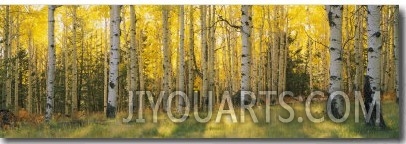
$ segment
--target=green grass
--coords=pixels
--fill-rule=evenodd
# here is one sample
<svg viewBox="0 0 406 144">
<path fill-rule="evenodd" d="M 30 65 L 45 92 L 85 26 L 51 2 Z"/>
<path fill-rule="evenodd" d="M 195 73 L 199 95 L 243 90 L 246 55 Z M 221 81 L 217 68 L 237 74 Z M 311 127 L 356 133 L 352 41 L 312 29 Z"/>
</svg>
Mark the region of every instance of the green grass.
<svg viewBox="0 0 406 144">
<path fill-rule="evenodd" d="M 159 118 L 157 123 L 152 123 L 152 113 L 149 109 L 144 111 L 144 117 L 146 117 L 146 123 L 139 123 L 131 122 L 127 124 L 121 122 L 122 117 L 126 117 L 126 113 L 119 113 L 116 120 L 108 120 L 104 118 L 102 114 L 95 114 L 88 117 L 84 124 L 52 122 L 48 124 L 33 125 L 29 124 L 21 124 L 16 128 L 0 132 L 0 136 L 7 138 L 399 138 L 400 132 L 399 119 L 399 107 L 395 102 L 390 101 L 382 103 L 384 119 L 387 125 L 387 129 L 383 129 L 367 126 L 363 122 L 363 115 L 360 116 L 360 123 L 355 123 L 354 116 L 354 104 L 351 104 L 350 115 L 346 121 L 342 123 L 333 123 L 324 112 L 325 103 L 312 103 L 311 110 L 314 117 L 319 118 L 324 115 L 325 121 L 320 123 L 313 123 L 309 121 L 306 115 L 303 103 L 296 103 L 291 105 L 295 112 L 294 120 L 289 123 L 283 123 L 278 120 L 279 115 L 285 118 L 289 117 L 287 111 L 279 105 L 271 106 L 271 123 L 265 123 L 265 107 L 254 107 L 259 123 L 253 123 L 247 111 L 245 113 L 245 123 L 241 123 L 239 108 L 235 108 L 238 123 L 232 123 L 227 114 L 223 115 L 220 123 L 215 123 L 217 112 L 215 108 L 211 119 L 208 123 L 200 123 L 195 120 L 193 116 L 193 111 L 191 111 L 190 116 L 184 123 L 174 123 L 168 118 L 166 113 L 159 112 Z M 303 117 L 303 122 L 298 122 L 298 117 Z M 99 123 L 92 123 L 95 121 Z"/>
</svg>

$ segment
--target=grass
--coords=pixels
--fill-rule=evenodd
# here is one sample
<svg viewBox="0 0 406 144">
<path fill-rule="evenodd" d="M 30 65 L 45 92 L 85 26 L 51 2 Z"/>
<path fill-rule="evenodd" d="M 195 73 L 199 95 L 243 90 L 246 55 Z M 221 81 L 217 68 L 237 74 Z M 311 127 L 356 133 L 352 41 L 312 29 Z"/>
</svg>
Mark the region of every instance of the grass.
<svg viewBox="0 0 406 144">
<path fill-rule="evenodd" d="M 279 105 L 271 106 L 270 117 L 270 123 L 265 123 L 265 107 L 255 107 L 254 110 L 259 122 L 254 124 L 247 110 L 245 113 L 245 123 L 241 123 L 239 108 L 235 108 L 238 123 L 231 123 L 229 115 L 225 114 L 222 118 L 220 123 L 215 123 L 217 112 L 215 107 L 211 119 L 208 123 L 198 123 L 193 116 L 193 111 L 190 112 L 190 116 L 185 122 L 179 123 L 173 123 L 168 117 L 166 113 L 159 112 L 157 124 L 152 122 L 152 113 L 149 109 L 144 111 L 145 123 L 135 123 L 136 116 L 133 117 L 134 122 L 126 123 L 122 123 L 121 119 L 127 116 L 125 113 L 119 113 L 117 119 L 111 120 L 106 119 L 103 114 L 94 114 L 90 116 L 83 123 L 70 123 L 52 122 L 49 124 L 42 124 L 36 125 L 25 123 L 21 123 L 19 127 L 13 129 L 1 131 L 0 136 L 7 138 L 399 138 L 400 134 L 399 115 L 399 105 L 392 101 L 386 101 L 382 103 L 384 119 L 387 125 L 387 129 L 383 129 L 367 126 L 363 122 L 363 115 L 360 116 L 360 123 L 355 123 L 354 116 L 354 104 L 351 104 L 350 115 L 346 121 L 342 123 L 333 123 L 324 112 L 325 103 L 312 103 L 311 110 L 312 114 L 317 118 L 324 116 L 325 121 L 320 123 L 314 123 L 309 120 L 306 115 L 303 103 L 297 103 L 289 105 L 294 109 L 295 115 L 293 121 L 289 123 L 283 123 L 278 120 L 279 115 L 286 119 L 289 116 L 287 111 Z M 299 117 L 303 117 L 303 122 L 298 122 Z"/>
</svg>

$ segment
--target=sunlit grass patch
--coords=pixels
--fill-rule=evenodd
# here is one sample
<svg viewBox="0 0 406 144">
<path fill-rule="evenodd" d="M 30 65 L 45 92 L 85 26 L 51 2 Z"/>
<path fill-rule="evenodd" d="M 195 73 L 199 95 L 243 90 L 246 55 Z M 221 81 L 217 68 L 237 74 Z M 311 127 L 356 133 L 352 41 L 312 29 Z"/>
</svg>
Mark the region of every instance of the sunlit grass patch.
<svg viewBox="0 0 406 144">
<path fill-rule="evenodd" d="M 0 132 L 1 137 L 14 138 L 117 138 L 399 138 L 399 106 L 393 101 L 382 102 L 382 107 L 384 119 L 387 125 L 387 129 L 382 129 L 371 127 L 365 125 L 363 116 L 361 112 L 359 123 L 355 123 L 354 110 L 354 104 L 351 102 L 350 114 L 347 120 L 342 123 L 336 123 L 330 120 L 325 111 L 325 102 L 311 103 L 311 114 L 316 118 L 324 117 L 324 121 L 320 123 L 314 123 L 309 120 L 305 112 L 305 107 L 304 103 L 289 104 L 294 110 L 294 117 L 292 121 L 288 123 L 279 122 L 279 117 L 288 118 L 290 113 L 279 105 L 270 106 L 270 122 L 266 122 L 265 106 L 253 108 L 259 123 L 254 123 L 247 109 L 245 112 L 245 122 L 241 123 L 241 113 L 240 108 L 235 108 L 237 123 L 233 123 L 229 114 L 223 114 L 219 124 L 215 122 L 217 115 L 217 107 L 213 108 L 211 120 L 207 123 L 201 123 L 195 120 L 193 111 L 190 111 L 189 116 L 184 122 L 178 123 L 174 123 L 168 118 L 167 114 L 159 111 L 157 123 L 153 123 L 152 116 L 152 111 L 148 109 L 144 111 L 145 123 L 136 123 L 137 114 L 135 114 L 131 123 L 123 123 L 121 119 L 127 117 L 126 113 L 118 113 L 116 119 L 108 119 L 104 118 L 104 114 L 94 114 L 89 116 L 89 119 L 80 121 L 54 122 L 35 125 L 24 123 L 16 128 Z M 201 117 L 207 116 L 207 112 L 199 112 Z M 174 115 L 179 118 L 180 113 Z"/>
</svg>

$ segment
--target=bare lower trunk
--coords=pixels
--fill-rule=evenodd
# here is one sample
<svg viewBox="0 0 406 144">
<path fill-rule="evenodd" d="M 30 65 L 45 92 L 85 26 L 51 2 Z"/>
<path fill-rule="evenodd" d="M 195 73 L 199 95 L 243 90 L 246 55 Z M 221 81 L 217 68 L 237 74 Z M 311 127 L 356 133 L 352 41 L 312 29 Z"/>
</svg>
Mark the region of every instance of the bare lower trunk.
<svg viewBox="0 0 406 144">
<path fill-rule="evenodd" d="M 118 72 L 119 68 L 118 68 L 120 56 L 119 54 L 120 44 L 120 22 L 121 22 L 120 18 L 120 14 L 121 6 L 117 5 L 112 5 L 111 8 L 111 33 L 112 31 L 111 38 L 110 61 L 109 65 L 110 69 L 109 70 L 108 101 L 107 105 L 106 116 L 109 118 L 115 118 L 116 116 L 117 101 L 118 87 Z"/>
<path fill-rule="evenodd" d="M 164 60 L 163 64 L 164 70 L 164 76 L 163 83 L 165 94 L 163 98 L 163 109 L 164 111 L 168 111 L 168 107 L 167 102 L 168 96 L 171 91 L 171 82 L 172 84 L 171 77 L 172 70 L 171 65 L 171 56 L 169 44 L 169 23 L 168 25 L 169 13 L 168 6 L 162 6 L 162 11 L 163 17 L 162 15 L 163 21 L 163 46 Z"/>
<path fill-rule="evenodd" d="M 194 79 L 194 70 L 193 63 L 194 59 L 193 55 L 194 51 L 194 34 L 193 19 L 194 21 L 193 12 L 193 6 L 190 6 L 190 10 L 189 19 L 190 20 L 189 25 L 189 42 L 188 65 L 188 87 L 187 91 L 188 91 L 187 95 L 190 101 L 193 102 L 192 99 L 193 95 Z"/>
<path fill-rule="evenodd" d="M 179 6 L 179 40 L 180 38 L 179 45 L 179 52 L 178 50 L 179 56 L 178 55 L 179 61 L 179 81 L 178 90 L 184 92 L 185 88 L 185 66 L 184 57 L 185 57 L 184 50 L 184 6 Z M 183 99 L 182 97 L 178 96 L 178 111 L 181 111 L 184 104 Z"/>
<path fill-rule="evenodd" d="M 45 119 L 48 123 L 52 118 L 53 109 L 54 103 L 54 89 L 55 69 L 55 52 L 54 33 L 54 25 L 55 21 L 54 18 L 54 14 L 56 7 L 57 6 L 51 5 L 49 6 L 48 7 L 48 50 L 47 77 L 46 82 L 47 80 L 46 87 L 46 110 Z"/>
<path fill-rule="evenodd" d="M 202 5 L 203 6 L 200 6 L 201 30 L 201 59 L 202 75 L 203 73 L 202 80 L 202 86 L 200 94 L 201 94 L 200 98 L 200 106 L 202 106 L 205 110 L 206 103 L 205 105 L 206 98 L 207 100 L 208 86 L 208 70 L 207 65 L 208 59 L 207 54 L 208 50 L 206 38 L 207 38 L 206 31 L 206 6 Z"/>
<path fill-rule="evenodd" d="M 76 12 L 77 6 L 74 6 L 72 7 L 73 11 L 73 19 L 72 23 L 73 27 L 72 44 L 73 42 L 72 51 L 72 88 L 71 93 L 72 91 L 71 106 L 71 113 L 73 117 L 77 112 L 78 110 L 78 75 L 77 60 L 77 56 L 76 37 L 76 28 L 77 30 L 76 17 L 77 19 Z"/>
<path fill-rule="evenodd" d="M 368 8 L 368 62 L 366 75 L 365 90 L 365 107 L 367 112 L 369 112 L 369 109 L 373 109 L 371 117 L 367 124 L 382 127 L 386 127 L 385 123 L 382 116 L 380 104 L 380 79 L 381 81 L 380 72 L 380 67 L 381 69 L 380 62 L 382 42 L 382 36 L 380 28 L 380 12 L 381 6 L 375 5 L 369 5 Z M 378 115 L 375 114 L 378 113 Z"/>
<path fill-rule="evenodd" d="M 251 41 L 250 41 L 252 25 L 252 21 L 251 12 L 252 6 L 248 5 L 243 5 L 241 8 L 241 12 L 242 12 L 241 16 L 242 30 L 241 28 L 242 41 L 241 68 L 241 90 L 244 91 L 250 91 L 251 89 L 250 81 L 251 77 L 250 73 L 251 67 Z M 245 95 L 241 95 L 241 102 L 242 102 L 246 103 L 249 99 Z"/>
<path fill-rule="evenodd" d="M 341 73 L 342 69 L 342 43 L 341 45 L 342 39 L 342 18 L 343 6 L 341 5 L 339 6 L 327 5 L 326 8 L 328 15 L 329 22 L 330 28 L 330 49 L 329 47 L 330 53 L 330 84 L 329 93 L 331 94 L 336 91 L 341 91 L 342 75 Z M 335 96 L 334 99 L 331 95 L 328 99 L 332 101 L 330 109 L 332 113 L 335 118 L 339 119 L 343 117 L 345 109 L 344 108 L 344 99 L 340 96 Z"/>
</svg>

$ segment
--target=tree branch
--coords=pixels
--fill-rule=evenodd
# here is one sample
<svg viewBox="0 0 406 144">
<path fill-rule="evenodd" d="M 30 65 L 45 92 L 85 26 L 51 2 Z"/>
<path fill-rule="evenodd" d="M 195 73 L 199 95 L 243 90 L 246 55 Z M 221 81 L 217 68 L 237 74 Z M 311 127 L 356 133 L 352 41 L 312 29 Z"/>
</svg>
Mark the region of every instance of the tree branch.
<svg viewBox="0 0 406 144">
<path fill-rule="evenodd" d="M 228 20 L 224 19 L 221 15 L 217 18 L 219 19 L 213 24 L 213 26 L 218 22 L 226 22 L 226 24 L 236 29 L 240 30 L 242 26 L 235 25 L 231 24 Z"/>
<path fill-rule="evenodd" d="M 324 47 L 328 48 L 330 47 L 318 41 L 313 39 L 307 32 L 305 29 L 305 32 L 308 37 L 309 38 L 313 41 L 324 46 Z"/>
</svg>

